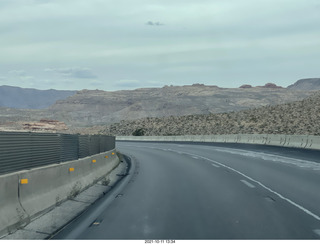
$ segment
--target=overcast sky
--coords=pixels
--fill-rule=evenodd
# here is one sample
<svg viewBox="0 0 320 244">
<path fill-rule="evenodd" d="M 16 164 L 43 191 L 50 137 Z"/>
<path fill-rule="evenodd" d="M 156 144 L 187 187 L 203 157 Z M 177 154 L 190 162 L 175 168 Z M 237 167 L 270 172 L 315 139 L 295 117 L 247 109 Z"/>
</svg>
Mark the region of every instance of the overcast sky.
<svg viewBox="0 0 320 244">
<path fill-rule="evenodd" d="M 196 83 L 201 83 L 223 87 L 238 87 L 243 84 L 263 85 L 269 81 L 285 87 L 302 78 L 320 77 L 320 0 L 0 0 L 0 85 L 8 85 L 41 89 L 96 89 L 109 90 L 132 89 L 142 87 L 161 87 L 165 85 L 186 85 Z"/>
</svg>

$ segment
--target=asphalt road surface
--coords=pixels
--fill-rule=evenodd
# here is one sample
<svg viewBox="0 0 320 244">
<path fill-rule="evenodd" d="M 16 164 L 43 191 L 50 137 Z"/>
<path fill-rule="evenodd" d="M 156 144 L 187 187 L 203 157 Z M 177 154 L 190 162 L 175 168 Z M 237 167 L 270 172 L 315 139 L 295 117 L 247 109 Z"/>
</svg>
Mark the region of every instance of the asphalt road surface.
<svg viewBox="0 0 320 244">
<path fill-rule="evenodd" d="M 316 151 L 273 147 L 219 144 L 204 145 L 194 144 L 163 143 L 123 142 L 117 142 L 117 150 L 131 158 L 131 167 L 130 172 L 114 189 L 110 194 L 101 199 L 78 218 L 59 232 L 53 239 L 145 239 L 151 240 L 188 239 L 320 239 L 320 153 Z"/>
</svg>

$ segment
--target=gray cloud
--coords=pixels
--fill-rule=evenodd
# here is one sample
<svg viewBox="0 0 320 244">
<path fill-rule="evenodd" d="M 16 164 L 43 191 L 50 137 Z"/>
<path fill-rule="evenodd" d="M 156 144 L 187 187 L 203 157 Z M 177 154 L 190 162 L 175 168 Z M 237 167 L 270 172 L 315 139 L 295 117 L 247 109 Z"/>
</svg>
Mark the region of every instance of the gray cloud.
<svg viewBox="0 0 320 244">
<path fill-rule="evenodd" d="M 235 82 L 253 81 L 252 85 L 260 85 L 271 81 L 283 86 L 289 85 L 301 78 L 319 76 L 320 51 L 319 46 L 320 30 L 319 0 L 214 0 L 157 0 L 153 1 L 147 0 L 124 1 L 83 0 L 0 0 L 0 74 L 9 78 L 6 82 L 19 85 L 24 76 L 26 87 L 29 80 L 31 86 L 32 76 L 38 81 L 47 79 L 55 81 L 54 87 L 41 83 L 42 87 L 61 89 L 82 89 L 91 87 L 91 82 L 102 81 L 98 89 L 107 89 L 151 86 L 170 84 L 177 85 L 199 82 L 227 87 L 240 86 Z M 73 83 L 63 83 L 63 79 L 70 79 Z M 158 80 L 160 83 L 150 84 L 151 80 Z M 90 68 L 82 67 L 90 63 Z M 48 69 L 44 72 L 45 67 L 56 67 Z"/>
<path fill-rule="evenodd" d="M 165 25 L 163 23 L 151 21 L 149 21 L 145 24 L 151 26 L 160 26 Z"/>
<path fill-rule="evenodd" d="M 26 71 L 24 70 L 12 70 L 8 72 L 10 75 L 19 76 L 26 76 Z"/>
<path fill-rule="evenodd" d="M 47 72 L 55 72 L 71 78 L 86 79 L 96 79 L 97 77 L 92 71 L 91 69 L 87 68 L 60 68 L 54 69 L 48 68 L 44 70 Z"/>
</svg>

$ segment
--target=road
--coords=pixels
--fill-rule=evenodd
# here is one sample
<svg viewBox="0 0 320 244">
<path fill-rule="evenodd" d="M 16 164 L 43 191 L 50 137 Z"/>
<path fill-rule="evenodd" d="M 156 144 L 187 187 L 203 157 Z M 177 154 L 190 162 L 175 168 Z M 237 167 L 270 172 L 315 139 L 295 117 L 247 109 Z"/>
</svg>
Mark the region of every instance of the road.
<svg viewBox="0 0 320 244">
<path fill-rule="evenodd" d="M 176 239 L 290 239 L 320 239 L 320 196 L 319 192 L 320 180 L 320 152 L 307 150 L 270 147 L 262 146 L 238 146 L 214 144 L 210 145 L 167 143 L 117 142 L 117 147 L 120 152 L 130 157 L 132 166 L 129 175 L 124 178 L 111 194 L 100 200 L 86 212 L 52 238 L 55 239 Z"/>
</svg>

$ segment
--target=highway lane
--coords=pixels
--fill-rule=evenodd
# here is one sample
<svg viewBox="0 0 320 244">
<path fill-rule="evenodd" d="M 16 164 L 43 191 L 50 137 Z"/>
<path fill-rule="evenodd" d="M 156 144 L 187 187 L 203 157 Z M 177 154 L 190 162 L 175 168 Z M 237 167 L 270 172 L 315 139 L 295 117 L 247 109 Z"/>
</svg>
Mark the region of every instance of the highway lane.
<svg viewBox="0 0 320 244">
<path fill-rule="evenodd" d="M 85 213 L 55 236 L 54 239 L 320 239 L 320 196 L 319 192 L 320 180 L 320 162 L 315 162 L 317 158 L 309 152 L 311 160 L 306 152 L 292 149 L 248 148 L 235 148 L 207 145 L 160 143 L 117 142 L 118 150 L 132 159 L 132 169 L 126 180 L 114 195 L 107 196 L 95 204 Z"/>
</svg>

